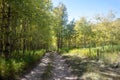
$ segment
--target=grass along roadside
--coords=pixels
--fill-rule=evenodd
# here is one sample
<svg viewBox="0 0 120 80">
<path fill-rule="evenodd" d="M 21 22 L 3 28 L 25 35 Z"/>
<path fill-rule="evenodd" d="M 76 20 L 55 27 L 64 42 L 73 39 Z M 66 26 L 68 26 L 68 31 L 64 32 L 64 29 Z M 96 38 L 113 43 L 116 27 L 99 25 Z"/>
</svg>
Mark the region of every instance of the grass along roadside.
<svg viewBox="0 0 120 80">
<path fill-rule="evenodd" d="M 112 64 L 118 62 L 119 62 L 120 52 L 120 46 L 118 45 L 114 45 L 113 48 L 115 49 L 111 49 L 111 46 L 104 46 L 104 50 L 103 51 L 103 47 L 99 47 L 88 49 L 90 48 L 84 48 L 76 49 L 68 50 L 70 51 L 63 54 L 64 55 L 68 56 L 66 55 L 71 56 L 76 56 L 82 58 L 87 58 L 95 60 L 101 60 L 107 64 Z"/>
<path fill-rule="evenodd" d="M 45 71 L 44 72 L 41 76 L 42 80 L 48 80 L 52 75 L 52 71 L 51 73 L 53 66 L 52 68 L 52 64 L 50 63 L 48 63 L 48 64 Z"/>
<path fill-rule="evenodd" d="M 46 67 L 45 71 L 44 72 L 41 76 L 42 80 L 47 80 L 51 78 L 52 76 L 53 63 L 54 57 L 54 53 L 51 52 L 50 55 L 51 53 L 50 57 L 50 61 Z"/>
<path fill-rule="evenodd" d="M 31 54 L 27 53 L 23 55 L 22 53 L 18 55 L 20 55 L 21 56 L 12 55 L 12 56 L 8 61 L 4 61 L 6 60 L 2 57 L 0 57 L 0 80 L 14 80 L 23 74 L 27 72 L 25 71 L 27 71 L 33 67 L 36 63 L 37 62 L 41 59 L 45 52 L 45 50 L 39 50 L 41 51 L 37 51 L 33 54 L 35 55 L 29 55 Z"/>
<path fill-rule="evenodd" d="M 86 80 L 90 79 L 91 80 L 108 80 L 110 79 L 115 80 L 119 80 L 120 78 L 120 76 L 117 75 L 120 75 L 118 72 L 120 69 L 120 56 L 119 47 L 116 46 L 114 50 L 116 51 L 109 50 L 112 49 L 107 46 L 105 48 L 104 46 L 104 51 L 102 51 L 102 47 L 92 48 L 91 49 L 91 53 L 89 53 L 89 48 L 75 49 L 73 49 L 66 53 L 62 54 L 66 59 L 66 63 L 71 67 L 72 67 L 74 75 L 75 74 L 79 76 L 77 77 L 79 77 Z M 101 49 L 101 50 L 98 55 L 97 49 Z M 117 51 L 115 50 L 116 48 L 117 50 Z M 119 77 L 116 77 L 117 76 Z"/>
</svg>

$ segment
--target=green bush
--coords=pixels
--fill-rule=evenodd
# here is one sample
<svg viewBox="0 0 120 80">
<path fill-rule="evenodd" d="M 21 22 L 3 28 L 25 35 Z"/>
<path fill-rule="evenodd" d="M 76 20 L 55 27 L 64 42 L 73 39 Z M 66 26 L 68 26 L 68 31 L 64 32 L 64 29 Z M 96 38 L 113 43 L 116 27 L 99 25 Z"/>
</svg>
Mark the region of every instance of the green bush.
<svg viewBox="0 0 120 80">
<path fill-rule="evenodd" d="M 59 50 L 60 53 L 64 53 L 69 52 L 70 49 L 68 48 L 63 48 Z"/>
</svg>

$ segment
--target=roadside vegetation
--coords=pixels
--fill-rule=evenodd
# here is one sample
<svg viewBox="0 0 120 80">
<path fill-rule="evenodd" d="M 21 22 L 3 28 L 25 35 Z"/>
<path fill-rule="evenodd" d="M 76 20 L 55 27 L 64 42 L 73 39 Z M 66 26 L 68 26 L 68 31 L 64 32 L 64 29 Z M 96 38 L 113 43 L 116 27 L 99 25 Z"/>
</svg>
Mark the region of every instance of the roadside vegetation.
<svg viewBox="0 0 120 80">
<path fill-rule="evenodd" d="M 25 52 L 27 53 L 23 55 L 21 52 L 18 56 L 16 52 L 13 56 L 12 54 L 13 58 L 12 56 L 9 60 L 6 61 L 4 57 L 0 57 L 0 76 L 1 80 L 8 80 L 6 79 L 13 80 L 19 78 L 19 77 L 28 72 L 30 71 L 28 70 L 30 70 L 36 65 L 39 60 L 40 62 L 40 60 L 44 54 L 45 52 L 45 50 L 39 50 L 41 51 L 36 51 L 34 54 L 34 55 L 30 53 L 32 51 L 28 52 Z"/>
<path fill-rule="evenodd" d="M 120 76 L 119 77 L 120 73 L 119 74 L 120 66 L 120 50 L 119 45 L 114 45 L 114 48 L 112 48 L 109 46 L 104 46 L 104 50 L 103 51 L 102 47 L 91 48 L 91 52 L 89 49 L 90 48 L 84 48 L 76 49 L 68 50 L 70 51 L 63 53 L 65 54 L 62 54 L 65 59 L 66 59 L 66 63 L 73 69 L 73 73 L 77 75 L 79 75 L 77 76 L 83 79 L 100 80 L 105 80 L 110 79 L 119 80 Z"/>
</svg>

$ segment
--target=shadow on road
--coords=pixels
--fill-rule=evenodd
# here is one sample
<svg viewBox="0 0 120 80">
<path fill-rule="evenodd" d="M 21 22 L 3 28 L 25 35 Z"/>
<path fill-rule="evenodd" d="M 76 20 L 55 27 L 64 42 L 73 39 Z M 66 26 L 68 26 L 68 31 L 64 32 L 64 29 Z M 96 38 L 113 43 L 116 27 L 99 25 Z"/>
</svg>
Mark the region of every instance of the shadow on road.
<svg viewBox="0 0 120 80">
<path fill-rule="evenodd" d="M 94 60 L 88 59 L 90 58 L 85 58 L 81 59 L 80 57 L 74 56 L 64 56 L 64 57 L 66 60 L 66 62 L 69 66 L 70 67 L 72 68 L 74 74 L 78 76 L 81 80 L 102 80 L 100 79 L 105 80 L 110 80 L 108 79 L 113 80 L 120 80 L 120 74 L 116 72 L 118 71 L 118 69 L 114 69 L 109 67 L 109 66 L 104 64 L 100 64 L 100 63 Z M 119 70 L 120 72 L 120 69 Z"/>
</svg>

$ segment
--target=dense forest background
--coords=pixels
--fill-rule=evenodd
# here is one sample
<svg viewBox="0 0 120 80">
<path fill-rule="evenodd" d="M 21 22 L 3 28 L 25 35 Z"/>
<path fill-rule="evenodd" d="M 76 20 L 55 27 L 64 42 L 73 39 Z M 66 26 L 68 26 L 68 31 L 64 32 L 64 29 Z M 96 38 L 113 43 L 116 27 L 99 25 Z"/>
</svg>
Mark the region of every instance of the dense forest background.
<svg viewBox="0 0 120 80">
<path fill-rule="evenodd" d="M 103 15 L 96 15 L 94 18 L 95 22 L 91 22 L 90 20 L 87 20 L 87 18 L 83 17 L 78 20 L 76 20 L 68 21 L 68 17 L 67 10 L 66 6 L 62 3 L 61 3 L 56 7 L 54 7 L 51 0 L 0 0 L 0 75 L 1 79 L 6 79 L 12 75 L 15 75 L 16 78 L 16 74 L 20 74 L 19 72 L 28 67 L 28 65 L 32 65 L 36 60 L 39 60 L 40 56 L 44 55 L 45 51 L 57 51 L 62 53 L 67 52 L 72 49 L 88 49 L 87 55 L 88 54 L 96 54 L 95 56 L 97 57 L 101 55 L 100 53 L 103 52 L 110 52 L 115 53 L 120 51 L 120 18 L 116 18 L 114 12 L 110 11 L 107 16 Z"/>
</svg>

